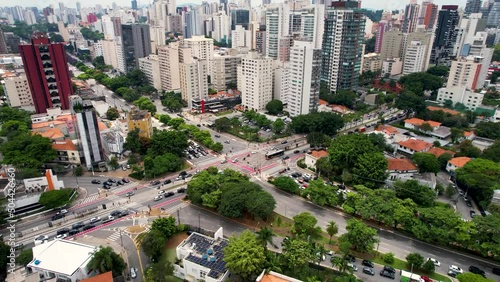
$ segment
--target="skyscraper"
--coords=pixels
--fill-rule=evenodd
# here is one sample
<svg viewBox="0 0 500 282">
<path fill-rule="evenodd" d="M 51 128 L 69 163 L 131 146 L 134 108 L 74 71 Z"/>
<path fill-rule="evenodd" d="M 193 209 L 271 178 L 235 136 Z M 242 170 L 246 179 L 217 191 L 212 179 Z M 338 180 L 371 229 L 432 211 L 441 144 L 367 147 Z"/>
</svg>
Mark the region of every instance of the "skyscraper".
<svg viewBox="0 0 500 282">
<path fill-rule="evenodd" d="M 441 65 L 450 66 L 450 56 L 453 52 L 453 48 L 456 41 L 457 33 L 457 27 L 459 23 L 460 17 L 458 13 L 458 5 L 443 5 L 441 10 L 439 11 L 436 31 L 431 54 L 430 63 L 434 65 Z"/>
<path fill-rule="evenodd" d="M 272 70 L 273 61 L 271 58 L 259 55 L 257 52 L 251 51 L 241 60 L 241 64 L 237 68 L 237 80 L 238 88 L 241 92 L 242 98 L 242 105 L 249 110 L 264 110 L 267 103 L 273 99 L 273 68 Z"/>
<path fill-rule="evenodd" d="M 47 108 L 60 107 L 64 110 L 69 109 L 69 96 L 74 94 L 66 56 L 64 48 L 64 44 L 51 44 L 49 40 L 44 33 L 34 33 L 30 44 L 19 45 L 19 50 L 23 61 L 25 72 L 27 75 L 30 88 L 37 113 L 47 113 Z"/>
<path fill-rule="evenodd" d="M 467 0 L 467 1 L 464 12 L 466 15 L 474 13 L 479 13 L 482 4 L 482 0 Z"/>
<path fill-rule="evenodd" d="M 359 10 L 357 1 L 337 1 L 332 3 L 332 6 L 327 8 L 325 15 L 324 33 L 323 38 L 322 71 L 321 80 L 326 82 L 329 90 L 332 92 L 342 89 L 355 89 L 358 85 L 363 50 L 365 21 L 365 15 Z"/>
<path fill-rule="evenodd" d="M 389 24 L 387 21 L 383 20 L 378 23 L 376 38 L 374 52 L 377 53 L 381 53 L 383 40 L 384 38 L 385 32 L 388 31 L 389 25 Z"/>
<path fill-rule="evenodd" d="M 406 5 L 404 17 L 402 27 L 402 31 L 405 33 L 410 33 L 414 31 L 418 22 L 418 20 L 420 5 L 416 4 L 410 4 Z"/>
<path fill-rule="evenodd" d="M 290 8 L 288 4 L 280 3 L 278 4 L 269 5 L 266 9 L 266 50 L 265 54 L 270 57 L 274 59 L 278 59 L 279 49 L 279 43 L 281 38 L 289 35 L 289 20 Z"/>
<path fill-rule="evenodd" d="M 131 3 L 132 10 L 137 10 L 138 6 L 137 8 L 137 0 L 132 0 Z"/>
<path fill-rule="evenodd" d="M 122 35 L 123 53 L 124 58 L 126 67 L 126 72 L 129 72 L 133 70 L 138 68 L 138 59 L 143 58 L 151 54 L 151 45 L 150 32 L 149 25 L 145 24 L 123 24 L 121 30 Z"/>
<path fill-rule="evenodd" d="M 231 10 L 231 30 L 235 30 L 236 29 L 236 25 L 240 25 L 244 27 L 244 29 L 248 30 L 249 29 L 250 19 L 250 11 L 246 9 L 238 9 L 234 10 Z"/>
<path fill-rule="evenodd" d="M 489 12 L 487 20 L 487 26 L 490 27 L 495 28 L 499 28 L 500 26 L 500 0 L 495 0 Z"/>
</svg>

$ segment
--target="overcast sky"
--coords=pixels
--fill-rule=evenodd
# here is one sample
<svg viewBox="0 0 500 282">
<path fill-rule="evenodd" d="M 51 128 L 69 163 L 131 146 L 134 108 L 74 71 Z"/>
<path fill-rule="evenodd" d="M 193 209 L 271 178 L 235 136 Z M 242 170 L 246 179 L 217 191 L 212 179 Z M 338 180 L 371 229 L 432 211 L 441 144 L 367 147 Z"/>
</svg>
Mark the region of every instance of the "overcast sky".
<svg viewBox="0 0 500 282">
<path fill-rule="evenodd" d="M 16 6 L 14 5 L 28 6 L 45 7 L 53 3 L 57 7 L 59 2 L 63 2 L 68 7 L 75 8 L 76 0 L 63 0 L 59 1 L 55 0 L 1 0 L 1 6 Z M 390 10 L 401 9 L 410 1 L 398 0 L 362 0 L 362 8 L 385 9 Z M 438 4 L 441 8 L 441 5 L 458 5 L 465 7 L 466 0 L 434 0 L 434 3 Z M 80 0 L 82 7 L 87 6 L 92 6 L 96 4 L 100 4 L 104 6 L 109 5 L 114 1 L 112 0 L 105 1 L 99 0 Z M 127 6 L 131 6 L 131 1 L 127 0 L 114 0 L 118 5 Z M 177 4 L 188 3 L 201 3 L 201 0 L 177 0 Z M 138 0 L 138 5 L 147 5 L 154 0 Z M 252 0 L 252 5 L 259 5 L 262 0 Z M 279 0 L 272 0 L 272 2 L 279 2 Z"/>
</svg>

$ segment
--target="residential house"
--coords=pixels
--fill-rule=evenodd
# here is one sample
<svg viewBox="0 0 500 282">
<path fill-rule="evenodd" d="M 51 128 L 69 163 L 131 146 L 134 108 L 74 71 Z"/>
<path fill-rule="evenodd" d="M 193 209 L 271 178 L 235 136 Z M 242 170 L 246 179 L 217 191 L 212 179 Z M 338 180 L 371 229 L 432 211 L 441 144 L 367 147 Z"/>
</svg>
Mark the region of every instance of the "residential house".
<svg viewBox="0 0 500 282">
<path fill-rule="evenodd" d="M 446 169 L 449 172 L 453 172 L 457 169 L 462 167 L 467 163 L 472 160 L 471 158 L 467 157 L 457 157 L 449 160 L 447 164 Z"/>
<path fill-rule="evenodd" d="M 257 277 L 256 282 L 302 282 L 302 280 L 299 280 L 282 274 L 272 271 L 266 272 L 266 270 L 262 270 L 264 271 Z"/>
<path fill-rule="evenodd" d="M 47 281 L 53 279 L 58 281 L 75 282 L 88 278 L 94 273 L 87 267 L 92 257 L 99 247 L 81 244 L 74 241 L 56 239 L 33 247 L 33 259 L 26 267 L 29 273 L 37 273 L 39 277 L 39 281 Z"/>
<path fill-rule="evenodd" d="M 103 147 L 105 154 L 110 160 L 112 156 L 119 157 L 123 153 L 124 149 L 125 138 L 120 134 L 119 130 L 116 129 L 114 130 L 107 129 L 100 132 L 101 139 Z"/>
<path fill-rule="evenodd" d="M 426 152 L 433 147 L 433 144 L 417 139 L 412 138 L 405 141 L 402 141 L 398 142 L 398 150 L 402 152 L 407 154 L 412 155 L 417 152 Z"/>
<path fill-rule="evenodd" d="M 191 233 L 191 235 L 177 246 L 176 251 L 177 259 L 182 260 L 182 266 L 175 264 L 174 275 L 185 281 L 223 282 L 228 278 L 229 272 L 226 268 L 223 251 L 228 244 L 228 240 L 223 237 L 223 230 L 221 226 L 216 233 L 215 231 L 213 238 L 196 232 Z"/>
<path fill-rule="evenodd" d="M 332 104 L 330 106 L 333 112 L 337 113 L 343 116 L 344 115 L 349 114 L 354 112 L 347 107 L 343 105 L 338 105 Z"/>
<path fill-rule="evenodd" d="M 57 155 L 55 162 L 70 164 L 80 165 L 81 163 L 79 153 L 77 148 L 70 139 L 66 139 L 61 141 L 56 141 L 52 144 L 52 148 L 56 151 Z"/>
<path fill-rule="evenodd" d="M 305 155 L 305 159 L 304 163 L 308 166 L 307 167 L 315 168 L 317 160 L 323 157 L 328 157 L 328 152 L 325 150 L 311 150 L 311 152 L 306 154 Z"/>
<path fill-rule="evenodd" d="M 79 281 L 82 282 L 113 282 L 112 271 L 109 271 L 104 273 Z"/>
<path fill-rule="evenodd" d="M 418 169 L 415 164 L 412 163 L 409 159 L 405 158 L 388 158 L 388 165 L 387 172 L 389 176 L 388 179 L 393 181 L 398 180 L 407 180 L 412 178 L 414 174 L 418 173 Z"/>
<path fill-rule="evenodd" d="M 425 121 L 421 119 L 415 118 L 411 118 L 406 120 L 405 121 L 405 127 L 410 129 L 417 130 L 418 130 L 426 134 L 428 134 L 439 139 L 444 139 L 448 138 L 451 134 L 451 132 L 450 128 L 443 126 L 441 126 L 441 123 L 433 121 Z M 427 124 L 429 125 L 431 129 L 430 131 L 426 131 L 422 130 L 422 125 Z"/>
<path fill-rule="evenodd" d="M 473 140 L 477 137 L 476 136 L 474 132 L 475 131 L 464 131 L 464 134 L 463 139 L 470 140 L 472 141 Z"/>
<path fill-rule="evenodd" d="M 383 125 L 379 125 L 375 130 L 376 133 L 380 133 L 385 135 L 387 139 L 392 139 L 397 135 L 395 134 L 399 134 L 399 132 L 396 127 L 389 125 L 381 124 Z"/>
<path fill-rule="evenodd" d="M 43 131 L 35 132 L 35 133 L 47 138 L 48 138 L 53 141 L 61 141 L 65 139 L 65 137 L 60 128 L 50 128 Z"/>
<path fill-rule="evenodd" d="M 437 158 L 443 154 L 446 153 L 451 154 L 449 155 L 454 156 L 455 154 L 455 152 L 448 150 L 443 149 L 438 147 L 434 147 L 430 149 L 426 152 L 435 155 Z"/>
</svg>

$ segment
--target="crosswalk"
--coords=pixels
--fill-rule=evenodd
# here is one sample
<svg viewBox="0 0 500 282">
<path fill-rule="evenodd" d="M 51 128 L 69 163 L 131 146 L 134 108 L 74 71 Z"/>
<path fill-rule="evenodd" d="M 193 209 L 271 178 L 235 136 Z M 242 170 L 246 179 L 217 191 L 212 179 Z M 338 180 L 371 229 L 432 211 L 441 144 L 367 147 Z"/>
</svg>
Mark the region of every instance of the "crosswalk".
<svg viewBox="0 0 500 282">
<path fill-rule="evenodd" d="M 120 230 L 118 230 L 116 231 L 112 234 L 106 238 L 106 240 L 111 241 L 112 241 L 112 242 L 117 240 L 120 236 Z"/>
<path fill-rule="evenodd" d="M 131 190 L 131 188 L 137 183 L 131 182 L 126 185 L 118 187 L 115 189 L 110 190 L 113 191 L 111 192 L 117 195 L 120 194 L 125 191 Z"/>
<path fill-rule="evenodd" d="M 99 196 L 99 194 L 93 194 L 88 196 L 80 203 L 78 204 L 81 205 L 85 205 L 85 204 L 93 202 L 97 200 Z"/>
<path fill-rule="evenodd" d="M 176 213 L 177 211 L 178 210 L 179 210 L 190 205 L 190 203 L 188 202 L 181 202 L 181 204 L 177 205 L 165 210 L 166 213 L 171 215 L 172 214 Z"/>
</svg>

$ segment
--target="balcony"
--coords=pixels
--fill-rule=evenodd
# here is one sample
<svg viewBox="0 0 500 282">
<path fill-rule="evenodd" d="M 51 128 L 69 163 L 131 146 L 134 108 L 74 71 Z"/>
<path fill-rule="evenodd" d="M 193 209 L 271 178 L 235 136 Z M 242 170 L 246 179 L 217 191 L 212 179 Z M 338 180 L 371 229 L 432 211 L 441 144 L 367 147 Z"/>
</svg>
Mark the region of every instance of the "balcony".
<svg viewBox="0 0 500 282">
<path fill-rule="evenodd" d="M 50 97 L 59 97 L 59 96 L 58 92 L 54 91 L 53 91 L 51 92 L 50 93 Z"/>
<path fill-rule="evenodd" d="M 61 102 L 59 98 L 51 98 L 52 103 L 55 104 L 60 104 Z"/>
<path fill-rule="evenodd" d="M 43 54 L 41 57 L 42 61 L 46 60 L 50 60 L 50 56 L 47 54 Z"/>
<path fill-rule="evenodd" d="M 52 68 L 52 64 L 47 62 L 43 64 L 43 67 L 46 68 Z"/>
<path fill-rule="evenodd" d="M 51 83 L 52 82 L 56 82 L 55 78 L 53 77 L 49 77 L 48 79 L 47 77 L 47 82 Z"/>
<path fill-rule="evenodd" d="M 44 46 L 40 46 L 42 47 L 39 47 L 39 52 L 41 53 L 45 53 L 49 52 L 48 47 Z"/>
<path fill-rule="evenodd" d="M 45 70 L 45 75 L 54 75 L 54 71 L 52 70 L 47 70 L 46 72 Z"/>
<path fill-rule="evenodd" d="M 57 86 L 55 85 L 50 85 L 48 86 L 49 90 L 57 90 Z"/>
</svg>

